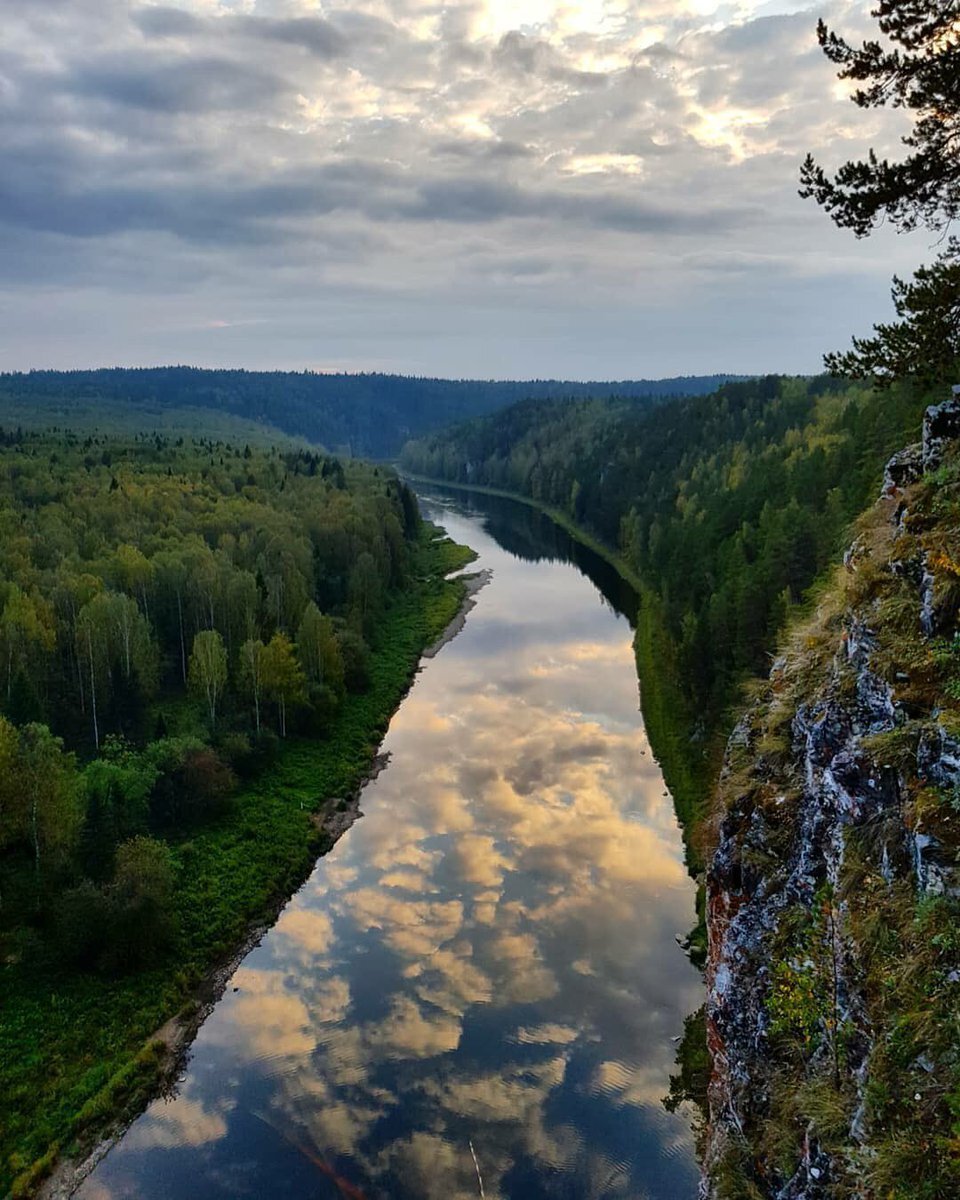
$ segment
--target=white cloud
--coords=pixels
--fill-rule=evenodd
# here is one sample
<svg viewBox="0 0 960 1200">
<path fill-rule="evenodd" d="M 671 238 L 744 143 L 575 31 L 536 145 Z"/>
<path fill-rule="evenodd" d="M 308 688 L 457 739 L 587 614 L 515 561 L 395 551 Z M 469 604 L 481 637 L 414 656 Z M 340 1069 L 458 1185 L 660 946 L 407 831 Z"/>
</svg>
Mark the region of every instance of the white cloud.
<svg viewBox="0 0 960 1200">
<path fill-rule="evenodd" d="M 0 0 L 5 42 L 0 54 L 0 308 L 10 335 L 0 366 L 124 359 L 291 365 L 321 361 L 455 373 L 619 376 L 716 369 L 814 368 L 853 303 L 874 317 L 886 309 L 886 276 L 927 253 L 923 238 L 858 245 L 795 195 L 799 158 L 811 146 L 836 163 L 875 140 L 889 144 L 899 123 L 863 115 L 837 97 L 833 73 L 815 45 L 814 16 L 797 4 L 587 0 L 469 0 L 441 8 L 427 0 L 251 1 L 184 0 L 179 6 L 86 0 L 29 5 Z M 841 28 L 868 29 L 864 6 L 838 1 L 831 8 Z M 62 320 L 49 320 L 50 288 L 59 291 Z"/>
</svg>

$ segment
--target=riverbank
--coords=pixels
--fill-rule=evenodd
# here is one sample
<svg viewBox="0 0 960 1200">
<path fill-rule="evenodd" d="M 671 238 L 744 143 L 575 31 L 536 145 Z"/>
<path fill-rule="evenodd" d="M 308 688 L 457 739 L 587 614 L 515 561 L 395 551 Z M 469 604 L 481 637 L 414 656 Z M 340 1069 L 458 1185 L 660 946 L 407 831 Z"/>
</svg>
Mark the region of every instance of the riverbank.
<svg viewBox="0 0 960 1200">
<path fill-rule="evenodd" d="M 676 673 L 664 655 L 665 639 L 656 597 L 622 555 L 578 524 L 562 510 L 517 493 L 487 486 L 451 482 L 402 472 L 411 483 L 507 499 L 541 512 L 576 541 L 609 564 L 636 594 L 639 600 L 634 642 L 642 711 L 652 750 L 664 774 L 683 833 L 687 865 L 692 877 L 701 878 L 705 863 L 702 825 L 708 810 L 708 798 L 715 784 L 732 716 L 718 731 L 706 731 L 701 740 L 693 743 L 686 732 L 693 721 L 676 681 Z M 691 936 L 695 960 L 705 952 L 705 930 L 702 922 Z"/>
<path fill-rule="evenodd" d="M 412 483 L 430 485 L 443 488 L 463 491 L 511 500 L 543 513 L 578 542 L 606 561 L 640 596 L 644 589 L 640 578 L 620 554 L 578 524 L 564 511 L 521 494 L 483 485 L 474 485 L 421 476 L 401 470 L 402 477 Z"/>
<path fill-rule="evenodd" d="M 474 554 L 427 529 L 418 548 L 417 583 L 392 602 L 375 639 L 370 688 L 360 695 L 349 695 L 333 717 L 327 738 L 285 744 L 275 765 L 240 790 L 227 817 L 172 846 L 176 863 L 179 942 L 175 959 L 155 969 L 118 979 L 64 972 L 54 960 L 9 962 L 3 965 L 4 1004 L 0 1024 L 0 1191 L 16 1197 L 33 1196 L 59 1163 L 78 1162 L 106 1137 L 139 1112 L 164 1082 L 174 1080 L 184 1051 L 239 958 L 256 942 L 285 902 L 347 826 L 341 815 L 376 763 L 376 753 L 390 719 L 411 684 L 423 651 L 447 631 L 468 596 L 465 581 L 446 577 L 472 560 Z"/>
</svg>

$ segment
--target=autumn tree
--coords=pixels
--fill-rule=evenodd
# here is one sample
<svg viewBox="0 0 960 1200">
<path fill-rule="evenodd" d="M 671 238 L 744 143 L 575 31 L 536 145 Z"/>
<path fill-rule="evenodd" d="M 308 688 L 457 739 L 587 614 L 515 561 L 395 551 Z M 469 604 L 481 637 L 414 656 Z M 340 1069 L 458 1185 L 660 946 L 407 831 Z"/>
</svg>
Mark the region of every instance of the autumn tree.
<svg viewBox="0 0 960 1200">
<path fill-rule="evenodd" d="M 27 593 L 14 584 L 10 588 L 0 616 L 0 637 L 6 677 L 6 695 L 9 700 L 15 675 L 21 671 L 28 671 L 35 656 L 51 653 L 57 640 L 52 606 L 35 593 Z"/>
<path fill-rule="evenodd" d="M 137 547 L 124 543 L 118 546 L 113 557 L 111 572 L 119 589 L 127 594 L 138 598 L 144 614 L 149 615 L 149 591 L 153 583 L 154 569 L 152 562 Z"/>
<path fill-rule="evenodd" d="M 189 684 L 192 691 L 206 700 L 211 727 L 215 726 L 218 703 L 226 686 L 228 675 L 227 653 L 221 635 L 215 630 L 204 630 L 195 635 L 188 671 Z"/>
</svg>

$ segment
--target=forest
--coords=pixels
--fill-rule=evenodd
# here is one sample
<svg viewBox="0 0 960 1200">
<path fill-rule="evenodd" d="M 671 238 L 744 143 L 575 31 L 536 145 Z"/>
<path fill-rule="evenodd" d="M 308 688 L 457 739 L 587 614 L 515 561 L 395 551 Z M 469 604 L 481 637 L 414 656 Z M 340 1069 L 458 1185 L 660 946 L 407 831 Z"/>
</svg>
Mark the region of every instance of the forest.
<svg viewBox="0 0 960 1200">
<path fill-rule="evenodd" d="M 319 444 L 338 453 L 383 460 L 395 457 L 406 440 L 460 420 L 488 413 L 527 398 L 575 398 L 613 396 L 647 400 L 708 393 L 733 376 L 718 375 L 610 382 L 449 380 L 371 373 L 270 372 L 237 370 L 204 370 L 183 366 L 155 368 L 121 368 L 0 374 L 0 404 L 4 412 L 33 423 L 30 413 L 40 407 L 42 425 L 58 422 L 75 429 L 76 415 L 104 405 L 123 411 L 124 424 L 141 409 L 149 410 L 148 420 L 141 417 L 139 427 L 154 428 L 165 410 L 200 412 L 246 420 Z"/>
<path fill-rule="evenodd" d="M 660 662 L 669 661 L 693 730 L 705 736 L 722 726 L 741 679 L 769 668 L 769 654 L 790 610 L 841 549 L 845 529 L 877 489 L 884 460 L 912 436 L 929 393 L 907 382 L 879 394 L 869 386 L 824 376 L 808 379 L 771 376 L 724 384 L 714 396 L 684 398 L 646 411 L 613 399 L 563 403 L 534 400 L 408 444 L 400 457 L 403 468 L 414 474 L 519 494 L 559 511 L 619 553 L 643 584 L 647 617 L 656 619 Z"/>
<path fill-rule="evenodd" d="M 144 1071 L 130 1056 L 242 934 L 246 923 L 291 889 L 323 846 L 322 827 L 311 822 L 319 803 L 355 789 L 423 647 L 454 615 L 463 586 L 443 578 L 470 555 L 422 524 L 414 496 L 392 471 L 287 446 L 272 448 L 152 434 L 129 439 L 4 430 L 0 434 L 0 934 L 6 995 L 0 1035 L 0 1191 L 56 1140 L 92 1125 L 103 1089 L 107 1113 Z"/>
</svg>

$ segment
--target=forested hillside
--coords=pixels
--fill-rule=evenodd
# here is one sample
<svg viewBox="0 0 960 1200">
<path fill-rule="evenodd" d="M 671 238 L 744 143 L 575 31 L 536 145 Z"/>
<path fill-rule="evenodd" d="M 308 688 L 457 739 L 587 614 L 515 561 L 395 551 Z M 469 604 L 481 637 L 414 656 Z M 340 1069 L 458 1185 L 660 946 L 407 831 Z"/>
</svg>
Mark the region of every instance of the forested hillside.
<svg viewBox="0 0 960 1200">
<path fill-rule="evenodd" d="M 787 612 L 839 550 L 845 528 L 873 494 L 885 460 L 915 426 L 925 398 L 907 385 L 879 395 L 869 388 L 822 377 L 810 380 L 771 377 L 725 384 L 715 395 L 682 399 L 645 411 L 617 401 L 530 402 L 407 445 L 400 462 L 411 473 L 518 493 L 555 508 L 623 554 L 646 588 L 647 620 L 655 608 L 661 660 L 675 658 L 673 673 L 699 726 L 715 727 L 742 675 L 762 670 Z"/>
<path fill-rule="evenodd" d="M 163 1054 L 132 1060 L 147 1034 L 174 1012 L 212 962 L 236 945 L 248 921 L 293 886 L 323 845 L 324 827 L 313 815 L 328 797 L 347 797 L 358 782 L 423 648 L 455 613 L 463 585 L 444 582 L 444 574 L 470 556 L 422 526 L 415 499 L 391 471 L 288 447 L 270 449 L 153 435 L 129 440 L 0 432 L 0 957 L 4 997 L 0 1036 L 0 1192 L 54 1141 L 92 1129 L 149 1079 Z"/>
<path fill-rule="evenodd" d="M 551 380 L 515 381 L 429 379 L 372 373 L 365 374 L 207 370 L 180 366 L 159 368 L 47 371 L 0 375 L 0 408 L 31 424 L 76 426 L 76 413 L 88 416 L 104 403 L 114 408 L 147 409 L 137 419 L 138 428 L 151 427 L 163 410 L 204 410 L 266 425 L 306 439 L 337 452 L 379 459 L 394 458 L 405 441 L 469 417 L 486 414 L 526 398 L 605 396 L 651 399 L 706 393 L 732 377 L 723 375 L 588 383 Z"/>
</svg>

